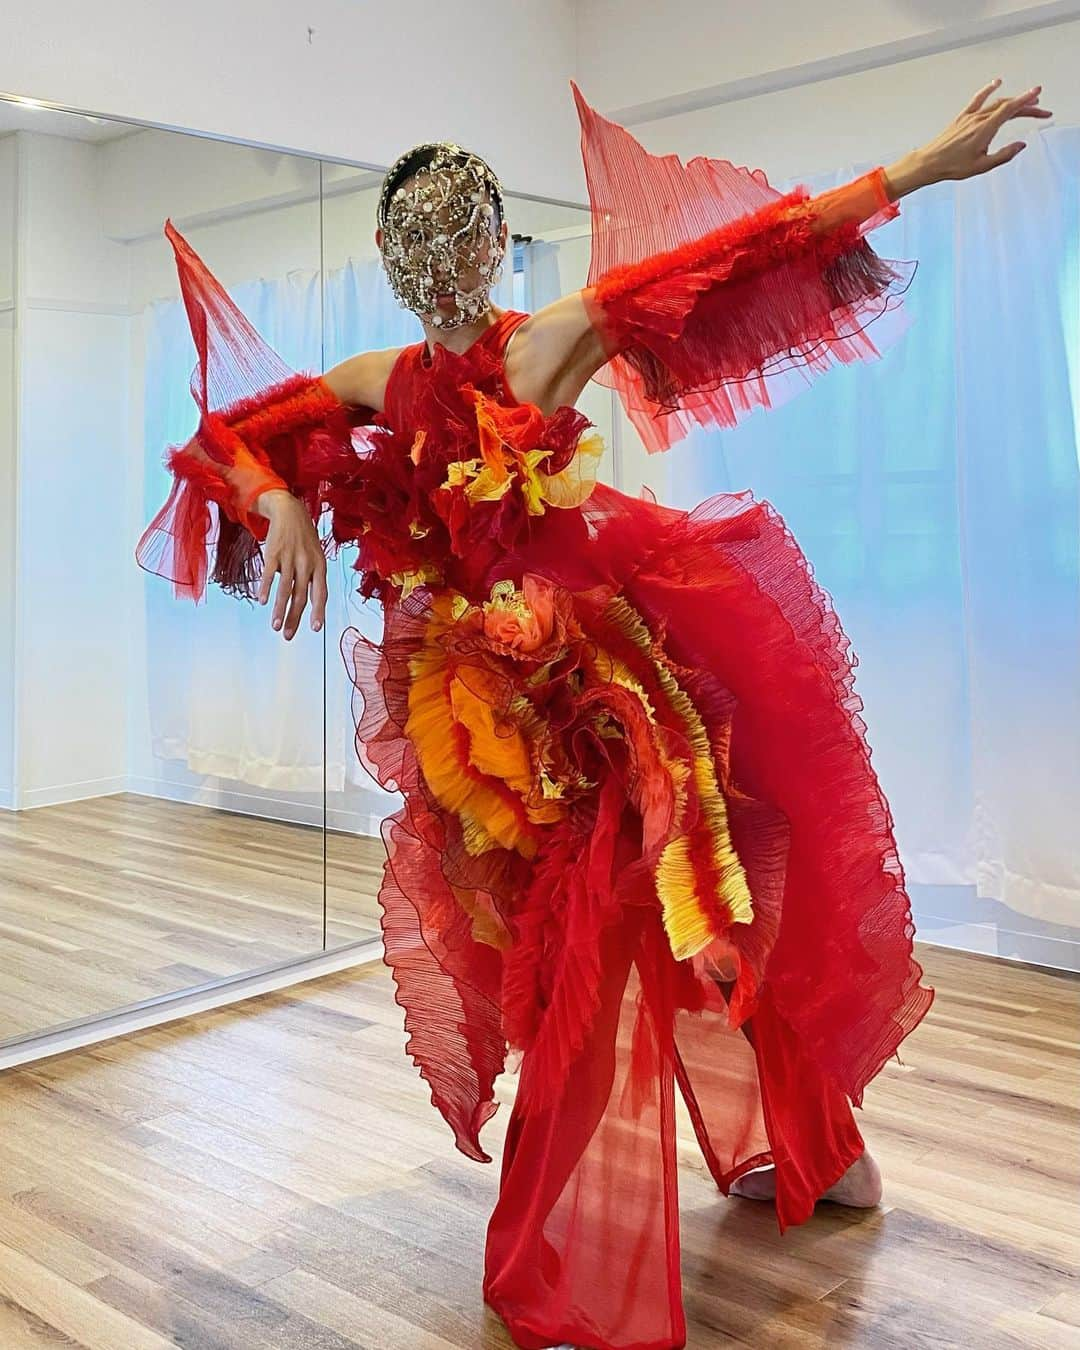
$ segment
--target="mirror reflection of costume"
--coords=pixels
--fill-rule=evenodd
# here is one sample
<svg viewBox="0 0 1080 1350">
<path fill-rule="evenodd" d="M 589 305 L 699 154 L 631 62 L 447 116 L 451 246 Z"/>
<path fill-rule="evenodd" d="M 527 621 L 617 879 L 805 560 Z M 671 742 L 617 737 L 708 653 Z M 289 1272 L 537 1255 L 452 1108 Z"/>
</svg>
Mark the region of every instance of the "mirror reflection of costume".
<svg viewBox="0 0 1080 1350">
<path fill-rule="evenodd" d="M 506 384 L 503 351 L 527 315 L 507 311 L 462 354 L 418 343 L 400 352 L 380 411 L 344 408 L 319 375 L 292 373 L 262 342 L 170 223 L 185 301 L 204 343 L 195 380 L 202 446 L 170 451 L 175 488 L 140 544 L 139 561 L 197 600 L 208 578 L 244 594 L 255 584 L 266 523 L 252 508 L 266 487 L 286 487 L 329 529 L 328 546 L 356 545 L 359 588 L 384 606 L 382 641 L 347 632 L 343 650 L 362 703 L 357 736 L 366 768 L 405 802 L 382 826 L 389 857 L 380 892 L 385 950 L 410 1027 L 408 1049 L 462 1153 L 488 1161 L 480 1138 L 509 1049 L 523 1056 L 487 1242 L 483 1293 L 524 1348 L 567 1342 L 611 1350 L 680 1348 L 686 1335 L 680 1288 L 674 1094 L 683 1094 L 708 1167 L 722 1192 L 750 1168 L 775 1163 L 780 1228 L 801 1222 L 864 1148 L 850 1107 L 928 1009 L 889 810 L 870 763 L 847 637 L 778 512 L 747 494 L 716 494 L 688 513 L 597 481 L 598 438 L 580 412 L 516 403 Z M 866 327 L 897 302 L 906 267 L 879 259 L 864 236 L 897 213 L 879 169 L 825 195 L 775 192 L 763 176 L 718 160 L 655 158 L 577 95 L 594 223 L 587 310 L 612 359 L 599 378 L 615 388 L 648 450 L 665 450 L 696 424 L 730 426 L 834 365 L 877 355 Z"/>
<path fill-rule="evenodd" d="M 388 171 L 378 206 L 378 222 L 383 234 L 381 253 L 388 279 L 400 303 L 434 326 L 449 329 L 477 320 L 490 308 L 489 293 L 500 277 L 504 251 L 498 232 L 502 209 L 502 191 L 498 180 L 483 159 L 449 142 L 414 147 Z M 389 190 L 399 168 L 421 151 L 431 152 L 430 162 L 401 184 Z M 452 316 L 439 312 L 438 294 L 452 292 L 457 303 Z M 463 277 L 477 278 L 466 287 Z"/>
</svg>

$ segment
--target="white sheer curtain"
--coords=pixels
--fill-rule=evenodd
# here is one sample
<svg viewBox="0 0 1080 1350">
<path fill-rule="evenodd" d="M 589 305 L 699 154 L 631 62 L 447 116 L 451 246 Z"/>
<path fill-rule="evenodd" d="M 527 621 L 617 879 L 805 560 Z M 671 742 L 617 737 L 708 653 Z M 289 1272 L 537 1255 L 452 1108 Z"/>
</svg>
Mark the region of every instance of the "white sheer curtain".
<svg viewBox="0 0 1080 1350">
<path fill-rule="evenodd" d="M 147 670 L 152 753 L 160 759 L 181 761 L 194 774 L 228 779 L 274 793 L 321 793 L 323 786 L 322 640 L 307 631 L 288 644 L 270 630 L 266 610 L 228 597 L 211 585 L 206 603 L 197 608 L 175 600 L 167 584 L 150 577 L 145 587 L 147 627 Z M 148 309 L 145 381 L 145 443 L 148 462 L 146 510 L 151 513 L 164 498 L 169 483 L 160 461 L 164 446 L 183 442 L 194 430 L 193 406 L 187 386 L 195 355 L 181 301 L 157 302 Z M 261 333 L 295 369 L 318 369 L 321 355 L 321 309 L 318 272 L 304 270 L 280 279 L 254 281 L 235 288 L 231 295 Z M 343 756 L 337 746 L 329 767 L 330 781 L 343 774 Z"/>
<path fill-rule="evenodd" d="M 150 719 L 153 755 L 179 761 L 197 775 L 222 777 L 274 793 L 322 793 L 324 781 L 324 641 L 304 629 L 288 644 L 270 630 L 267 613 L 209 588 L 207 603 L 196 608 L 176 601 L 166 584 L 149 578 L 146 588 Z M 423 335 L 416 317 L 397 305 L 377 258 L 354 259 L 329 275 L 322 302 L 317 271 L 296 272 L 282 279 L 252 281 L 230 292 L 241 309 L 295 370 L 325 369 L 357 351 L 408 344 Z M 195 356 L 181 301 L 172 299 L 148 307 L 145 440 L 148 463 L 146 512 L 152 514 L 169 488 L 160 460 L 163 447 L 184 441 L 194 430 L 188 380 Z M 329 617 L 325 631 L 326 787 L 333 793 L 372 786 L 354 753 L 349 685 L 337 641 L 349 623 L 374 637 L 382 630 L 379 609 L 357 597 L 350 549 L 331 564 Z M 535 308 L 560 294 L 556 247 L 537 243 L 517 249 L 517 289 Z M 515 271 L 510 254 L 494 299 L 503 308 L 515 307 Z"/>
<path fill-rule="evenodd" d="M 1080 892 L 1080 616 L 1077 431 L 1080 408 L 1077 185 L 1080 178 L 1080 129 L 1068 128 L 1037 135 L 1009 169 L 972 182 L 939 185 L 905 200 L 900 218 L 874 235 L 874 247 L 886 257 L 919 259 L 919 270 L 906 301 L 914 322 L 880 363 L 835 371 L 790 404 L 752 418 L 735 432 L 701 433 L 673 452 L 669 469 L 676 503 L 687 506 L 714 491 L 749 487 L 782 510 L 833 598 L 860 657 L 858 688 L 865 701 L 875 763 L 894 809 L 901 850 L 925 922 L 941 916 L 1045 938 L 1036 958 L 1076 964 Z M 824 190 L 871 166 L 855 165 L 809 185 Z M 1004 940 L 993 949 L 1022 957 L 1033 949 Z"/>
<path fill-rule="evenodd" d="M 566 290 L 561 281 L 559 261 L 560 250 L 557 245 L 543 241 L 537 240 L 519 247 L 517 255 L 520 261 L 519 273 L 522 282 L 520 308 L 532 313 L 559 297 Z"/>
</svg>

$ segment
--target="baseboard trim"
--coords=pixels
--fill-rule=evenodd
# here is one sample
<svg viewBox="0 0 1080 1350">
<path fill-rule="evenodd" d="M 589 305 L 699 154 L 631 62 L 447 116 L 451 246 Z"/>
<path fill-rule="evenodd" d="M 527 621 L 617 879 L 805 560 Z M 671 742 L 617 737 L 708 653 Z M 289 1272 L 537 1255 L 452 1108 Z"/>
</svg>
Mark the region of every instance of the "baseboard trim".
<svg viewBox="0 0 1080 1350">
<path fill-rule="evenodd" d="M 0 1043 L 0 1071 L 78 1050 L 111 1039 L 232 1004 L 358 966 L 381 961 L 383 950 L 381 937 L 377 936 L 339 948 L 169 994 L 89 1018 Z"/>
<path fill-rule="evenodd" d="M 329 801 L 324 809 L 322 802 L 291 800 L 278 796 L 245 793 L 208 783 L 189 785 L 161 778 L 155 779 L 134 775 L 128 778 L 124 790 L 134 795 L 186 805 L 193 805 L 292 824 L 350 834 L 379 837 L 382 819 L 396 808 L 393 802 L 383 803 L 375 792 L 363 787 L 358 790 L 355 807 L 342 808 Z"/>
<path fill-rule="evenodd" d="M 113 795 L 127 791 L 127 775 L 114 775 L 108 777 L 23 790 L 17 794 L 17 808 L 14 803 L 16 794 L 12 794 L 12 808 L 20 810 L 34 810 L 57 805 L 66 805 Z"/>
<path fill-rule="evenodd" d="M 1049 974 L 1074 979 L 1080 978 L 1080 961 L 1073 952 L 1063 953 L 1054 948 L 1046 948 L 1041 960 L 1022 957 L 965 944 L 961 940 L 946 941 L 943 936 L 931 936 L 923 931 L 918 931 L 916 941 L 919 946 L 931 947 L 981 961 L 1003 963 Z M 1058 942 L 1057 948 L 1073 948 L 1078 944 Z M 996 931 L 987 928 L 987 936 L 997 939 Z M 1071 963 L 1064 963 L 1069 956 L 1073 958 Z M 976 925 L 965 925 L 970 929 Z"/>
</svg>

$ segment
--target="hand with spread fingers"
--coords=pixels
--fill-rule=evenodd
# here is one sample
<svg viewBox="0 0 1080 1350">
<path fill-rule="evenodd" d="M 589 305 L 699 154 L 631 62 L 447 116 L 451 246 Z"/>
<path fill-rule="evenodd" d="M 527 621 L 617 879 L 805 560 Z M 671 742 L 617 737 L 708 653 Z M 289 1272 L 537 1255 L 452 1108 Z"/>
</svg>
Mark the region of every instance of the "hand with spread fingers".
<svg viewBox="0 0 1080 1350">
<path fill-rule="evenodd" d="M 1003 82 L 996 78 L 980 89 L 958 115 L 932 140 L 899 160 L 886 171 L 891 195 L 895 200 L 919 188 L 945 180 L 962 180 L 980 175 L 1009 162 L 1025 148 L 1025 141 L 1014 141 L 995 151 L 989 150 L 993 139 L 1007 122 L 1020 118 L 1044 120 L 1052 116 L 1051 111 L 1040 106 L 1042 86 L 1038 85 L 1015 97 L 998 97 L 988 101 Z"/>
</svg>

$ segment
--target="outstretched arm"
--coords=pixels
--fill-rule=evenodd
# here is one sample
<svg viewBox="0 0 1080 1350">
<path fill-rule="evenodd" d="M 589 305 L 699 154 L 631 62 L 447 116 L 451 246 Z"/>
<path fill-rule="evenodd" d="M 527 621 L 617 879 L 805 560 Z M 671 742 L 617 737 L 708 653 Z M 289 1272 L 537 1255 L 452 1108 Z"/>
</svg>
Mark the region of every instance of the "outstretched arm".
<svg viewBox="0 0 1080 1350">
<path fill-rule="evenodd" d="M 1021 117 L 1044 119 L 1052 114 L 1039 106 L 1041 85 L 1013 98 L 991 98 L 1002 82 L 996 79 L 983 87 L 937 137 L 891 164 L 842 187 L 809 199 L 782 198 L 728 223 L 698 242 L 711 248 L 711 274 L 725 276 L 724 284 L 711 286 L 715 316 L 723 313 L 723 300 L 716 292 L 747 280 L 753 270 L 796 261 L 798 250 L 826 261 L 847 246 L 853 255 L 861 244 L 863 259 L 874 257 L 860 237 L 872 224 L 896 214 L 895 202 L 917 190 L 943 180 L 970 178 L 1007 163 L 1024 148 L 1020 140 L 991 153 L 990 144 L 1006 122 Z M 703 302 L 707 296 L 704 268 L 705 248 L 660 253 L 632 267 L 599 277 L 597 283 L 541 309 L 518 330 L 507 357 L 507 378 L 516 395 L 549 411 L 562 403 L 573 403 L 592 376 L 614 356 L 634 345 L 635 333 L 613 317 L 632 290 L 686 280 Z M 731 372 L 716 376 L 717 385 Z"/>
<path fill-rule="evenodd" d="M 188 305 L 198 318 L 192 323 L 200 358 L 192 377 L 192 391 L 200 410 L 199 429 L 187 443 L 169 448 L 164 461 L 174 480 L 168 498 L 144 532 L 135 552 L 138 562 L 147 570 L 172 581 L 178 595 L 200 601 L 210 579 L 231 593 L 252 598 L 261 560 L 260 542 L 267 537 L 270 522 L 264 504 L 288 496 L 295 510 L 308 512 L 310 532 L 321 508 L 320 478 L 305 465 L 305 451 L 312 437 L 320 432 L 324 443 L 344 450 L 349 444 L 350 414 L 318 376 L 289 373 L 275 355 L 253 374 L 224 342 L 224 361 L 204 338 L 204 315 L 211 306 Z M 216 280 L 205 283 L 212 299 L 216 298 Z M 181 270 L 182 286 L 188 275 Z"/>
</svg>

